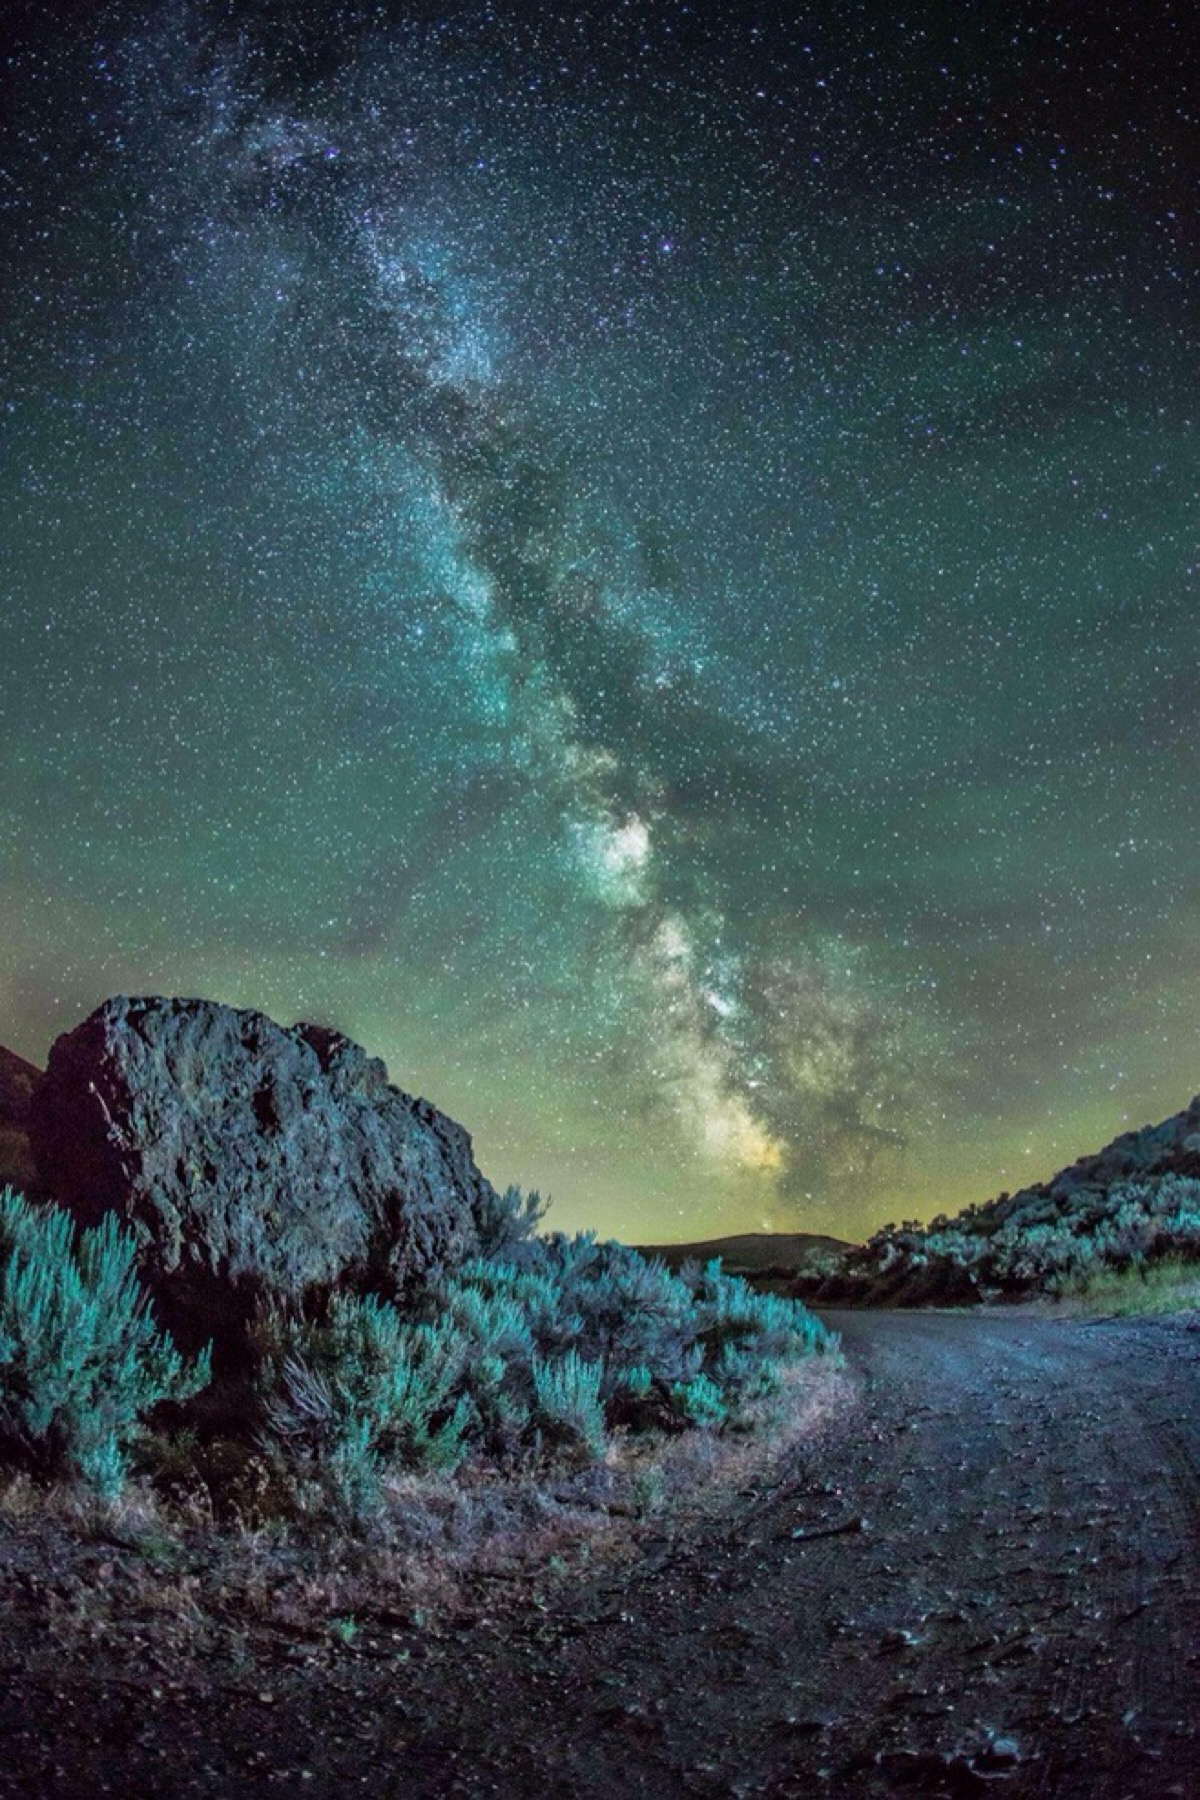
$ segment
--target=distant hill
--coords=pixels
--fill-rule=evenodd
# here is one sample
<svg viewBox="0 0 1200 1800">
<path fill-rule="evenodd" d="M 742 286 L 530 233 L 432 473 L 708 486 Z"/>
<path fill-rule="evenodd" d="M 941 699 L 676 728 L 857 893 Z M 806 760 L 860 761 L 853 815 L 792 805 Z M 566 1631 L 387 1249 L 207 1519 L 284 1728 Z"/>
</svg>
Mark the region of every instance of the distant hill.
<svg viewBox="0 0 1200 1800">
<path fill-rule="evenodd" d="M 26 1129 L 29 1100 L 43 1073 L 23 1058 L 0 1046 L 0 1187 L 9 1184 L 23 1190 L 31 1188 L 34 1181 L 34 1171 Z"/>
<path fill-rule="evenodd" d="M 795 1232 L 791 1233 L 746 1233 L 681 1244 L 637 1246 L 644 1255 L 660 1257 L 670 1269 L 677 1269 L 689 1258 L 704 1262 L 720 1257 L 726 1272 L 733 1274 L 758 1273 L 768 1269 L 801 1270 L 815 1252 L 838 1255 L 852 1248 L 847 1242 L 828 1235 Z"/>
</svg>

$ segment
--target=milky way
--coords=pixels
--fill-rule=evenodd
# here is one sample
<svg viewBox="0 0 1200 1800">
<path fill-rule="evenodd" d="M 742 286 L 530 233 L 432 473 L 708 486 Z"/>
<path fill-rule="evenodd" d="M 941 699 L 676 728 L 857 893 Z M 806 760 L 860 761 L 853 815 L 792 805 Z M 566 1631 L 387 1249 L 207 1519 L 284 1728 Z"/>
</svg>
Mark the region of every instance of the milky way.
<svg viewBox="0 0 1200 1800">
<path fill-rule="evenodd" d="M 553 1192 L 555 1223 L 654 1238 L 767 1225 L 845 1231 L 984 1197 L 1185 1101 L 1200 1080 L 1197 513 L 1196 146 L 1187 9 L 1024 6 L 701 9 L 643 2 L 543 19 L 535 8 L 173 5 L 105 11 L 88 30 L 30 6 L 5 74 L 0 230 L 4 335 L 0 1040 L 31 1057 L 110 992 L 185 991 L 339 1025 L 469 1127 L 488 1173 Z"/>
</svg>

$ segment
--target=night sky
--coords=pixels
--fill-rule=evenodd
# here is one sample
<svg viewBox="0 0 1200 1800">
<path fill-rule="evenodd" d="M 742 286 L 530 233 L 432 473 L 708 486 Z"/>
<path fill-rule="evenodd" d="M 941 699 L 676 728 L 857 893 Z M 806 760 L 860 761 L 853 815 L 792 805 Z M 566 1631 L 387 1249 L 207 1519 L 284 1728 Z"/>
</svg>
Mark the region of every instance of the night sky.
<svg viewBox="0 0 1200 1800">
<path fill-rule="evenodd" d="M 762 1227 L 858 1233 L 888 1217 L 923 1217 L 1041 1176 L 1127 1127 L 1177 1110 L 1200 1085 L 1197 178 L 1200 65 L 1191 4 L 702 6 L 262 5 L 175 0 L 156 8 L 10 8 L 0 171 L 0 1041 L 31 1059 L 111 992 L 187 992 L 339 1026 L 471 1130 L 485 1171 L 553 1194 L 552 1224 L 652 1240 Z"/>
</svg>

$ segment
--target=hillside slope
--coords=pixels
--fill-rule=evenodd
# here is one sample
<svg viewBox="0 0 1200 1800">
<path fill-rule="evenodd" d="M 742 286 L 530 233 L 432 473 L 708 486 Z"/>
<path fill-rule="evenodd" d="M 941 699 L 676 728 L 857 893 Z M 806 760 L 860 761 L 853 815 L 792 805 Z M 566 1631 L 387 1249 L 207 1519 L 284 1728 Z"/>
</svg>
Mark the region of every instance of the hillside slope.
<svg viewBox="0 0 1200 1800">
<path fill-rule="evenodd" d="M 800 1278 L 800 1291 L 827 1303 L 937 1304 L 1043 1292 L 1060 1293 L 1085 1284 L 1099 1272 L 1147 1267 L 1168 1258 L 1200 1259 L 1200 1098 L 1162 1122 L 1123 1133 L 1099 1151 L 1076 1160 L 1052 1178 L 922 1226 L 911 1222 L 886 1226 L 843 1257 L 840 1270 L 826 1279 Z"/>
</svg>

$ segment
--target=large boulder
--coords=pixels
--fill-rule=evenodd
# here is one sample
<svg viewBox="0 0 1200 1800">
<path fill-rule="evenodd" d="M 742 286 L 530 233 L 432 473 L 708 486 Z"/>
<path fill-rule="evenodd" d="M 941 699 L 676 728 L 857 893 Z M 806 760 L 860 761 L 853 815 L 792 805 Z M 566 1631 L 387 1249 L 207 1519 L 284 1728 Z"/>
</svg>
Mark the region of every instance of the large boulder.
<svg viewBox="0 0 1200 1800">
<path fill-rule="evenodd" d="M 384 1064 L 335 1031 L 303 1024 L 284 1029 L 264 1015 L 201 1000 L 119 997 L 108 1001 L 52 1046 L 47 1071 L 29 1107 L 29 1129 L 43 1187 L 87 1225 L 114 1209 L 138 1234 L 142 1272 L 162 1321 L 188 1351 L 213 1337 L 218 1360 L 239 1360 L 246 1323 L 261 1302 L 293 1304 L 336 1286 L 398 1295 L 437 1267 L 453 1265 L 476 1250 L 478 1210 L 495 1196 L 474 1162 L 468 1133 L 437 1109 L 390 1086 Z"/>
<path fill-rule="evenodd" d="M 7 1185 L 28 1192 L 34 1188 L 36 1175 L 27 1134 L 29 1105 L 32 1094 L 42 1077 L 41 1070 L 0 1045 L 0 1187 Z"/>
</svg>

